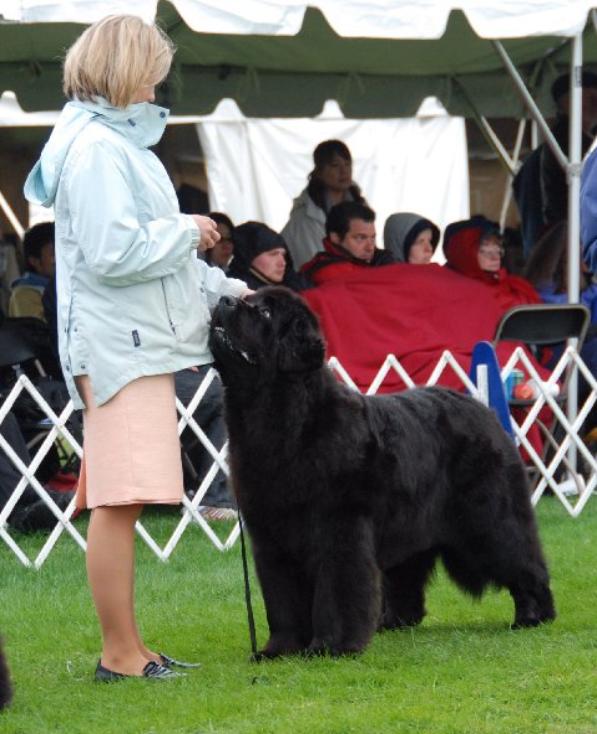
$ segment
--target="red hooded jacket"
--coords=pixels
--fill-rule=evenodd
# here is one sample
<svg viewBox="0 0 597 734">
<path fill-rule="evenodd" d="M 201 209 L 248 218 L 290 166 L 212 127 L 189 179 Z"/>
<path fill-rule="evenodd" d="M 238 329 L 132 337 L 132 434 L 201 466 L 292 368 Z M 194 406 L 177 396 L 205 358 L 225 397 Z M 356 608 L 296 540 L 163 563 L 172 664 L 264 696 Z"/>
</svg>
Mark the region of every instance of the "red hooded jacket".
<svg viewBox="0 0 597 734">
<path fill-rule="evenodd" d="M 446 230 L 443 246 L 447 267 L 464 275 L 487 284 L 495 289 L 495 295 L 504 311 L 514 306 L 523 303 L 540 303 L 541 299 L 531 284 L 525 279 L 509 274 L 504 267 L 495 273 L 482 270 L 478 262 L 478 251 L 481 238 L 492 223 L 482 217 L 476 217 L 450 225 Z"/>
</svg>

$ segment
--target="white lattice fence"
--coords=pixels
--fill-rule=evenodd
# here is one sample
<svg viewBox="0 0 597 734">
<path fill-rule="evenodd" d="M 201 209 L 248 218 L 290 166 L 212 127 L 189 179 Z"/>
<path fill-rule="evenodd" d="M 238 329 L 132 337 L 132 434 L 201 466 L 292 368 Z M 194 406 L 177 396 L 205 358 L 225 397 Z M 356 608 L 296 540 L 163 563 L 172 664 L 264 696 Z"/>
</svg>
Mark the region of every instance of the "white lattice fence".
<svg viewBox="0 0 597 734">
<path fill-rule="evenodd" d="M 574 518 L 581 513 L 597 484 L 597 461 L 579 436 L 580 427 L 597 399 L 597 382 L 573 348 L 569 347 L 564 353 L 547 382 L 542 383 L 532 364 L 522 349 L 516 349 L 501 371 L 504 380 L 515 367 L 523 366 L 536 381 L 540 391 L 521 426 L 512 421 L 517 442 L 524 447 L 537 471 L 539 479 L 533 492 L 532 501 L 536 505 L 548 487 Z M 0 512 L 0 538 L 25 566 L 38 569 L 45 561 L 63 533 L 67 532 L 84 551 L 86 542 L 71 521 L 74 510 L 74 501 L 62 512 L 34 476 L 43 459 L 59 436 L 81 457 L 81 448 L 66 426 L 73 409 L 70 401 L 60 415 L 56 414 L 26 376 L 21 376 L 0 407 L 0 425 L 22 392 L 26 390 L 49 420 L 51 428 L 37 449 L 29 465 L 25 466 L 4 438 L 0 434 L 0 450 L 4 451 L 22 476 L 8 502 Z M 190 527 L 200 528 L 218 550 L 225 551 L 233 546 L 239 535 L 238 522 L 225 540 L 221 540 L 198 510 L 201 500 L 220 469 L 228 476 L 226 443 L 219 452 L 194 419 L 193 414 L 214 379 L 219 379 L 213 369 L 207 373 L 187 408 L 177 400 L 179 436 L 188 426 L 212 457 L 213 463 L 191 499 L 184 497 L 182 514 L 166 544 L 161 547 L 141 522 L 136 523 L 137 532 L 161 561 L 167 560 Z M 7 520 L 29 483 L 56 516 L 56 524 L 35 558 L 28 557 L 18 543 L 18 534 L 11 533 Z M 546 465 L 533 447 L 527 435 L 539 412 L 547 403 L 564 430 L 563 439 Z M 590 386 L 590 391 L 574 420 L 570 421 L 553 396 L 553 388 L 569 365 L 575 365 Z M 435 385 L 446 371 L 452 371 L 468 391 L 478 399 L 486 399 L 449 351 L 444 351 L 426 384 Z M 573 449 L 585 469 L 575 475 L 576 499 L 572 500 L 561 481 L 556 481 L 556 473 L 562 462 Z M 415 384 L 394 355 L 388 355 L 366 392 L 369 395 L 377 393 L 390 371 L 395 371 L 410 388 Z M 329 368 L 353 390 L 357 387 L 338 359 L 333 356 L 329 361 Z"/>
</svg>

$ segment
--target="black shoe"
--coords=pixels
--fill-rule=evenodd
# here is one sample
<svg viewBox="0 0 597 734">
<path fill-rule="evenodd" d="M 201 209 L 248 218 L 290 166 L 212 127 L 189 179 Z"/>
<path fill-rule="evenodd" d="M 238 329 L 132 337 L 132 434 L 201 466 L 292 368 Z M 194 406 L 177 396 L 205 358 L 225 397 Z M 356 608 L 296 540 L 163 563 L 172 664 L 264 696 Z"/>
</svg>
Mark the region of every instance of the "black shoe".
<svg viewBox="0 0 597 734">
<path fill-rule="evenodd" d="M 136 676 L 115 672 L 108 669 L 103 666 L 100 659 L 97 665 L 95 673 L 95 680 L 103 682 L 115 682 L 127 678 L 143 677 L 146 678 L 158 678 L 163 679 L 180 677 L 184 676 L 184 673 L 175 672 L 164 666 L 154 661 L 148 662 L 143 669 L 142 676 Z"/>
<path fill-rule="evenodd" d="M 173 658 L 163 653 L 159 653 L 162 665 L 168 668 L 176 667 L 188 669 L 201 668 L 201 663 L 192 663 L 180 661 Z"/>
</svg>

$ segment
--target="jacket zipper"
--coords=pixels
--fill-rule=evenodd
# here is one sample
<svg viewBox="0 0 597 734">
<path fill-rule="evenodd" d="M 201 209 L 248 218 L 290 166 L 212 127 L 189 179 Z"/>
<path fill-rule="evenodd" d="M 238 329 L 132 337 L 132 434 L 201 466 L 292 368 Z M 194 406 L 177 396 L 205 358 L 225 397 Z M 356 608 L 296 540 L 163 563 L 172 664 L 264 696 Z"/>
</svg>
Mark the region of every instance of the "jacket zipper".
<svg viewBox="0 0 597 734">
<path fill-rule="evenodd" d="M 162 277 L 161 281 L 162 289 L 164 297 L 165 307 L 168 320 L 172 331 L 175 336 L 176 334 L 176 330 L 175 326 L 172 321 L 169 307 L 164 281 Z"/>
</svg>

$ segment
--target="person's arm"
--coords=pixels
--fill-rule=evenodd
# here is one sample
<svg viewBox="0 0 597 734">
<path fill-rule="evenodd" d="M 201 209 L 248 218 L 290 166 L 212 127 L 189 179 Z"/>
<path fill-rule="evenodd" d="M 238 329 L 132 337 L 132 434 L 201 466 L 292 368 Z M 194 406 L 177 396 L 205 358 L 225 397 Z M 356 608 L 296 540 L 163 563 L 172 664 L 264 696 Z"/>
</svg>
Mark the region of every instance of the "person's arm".
<svg viewBox="0 0 597 734">
<path fill-rule="evenodd" d="M 140 224 L 135 197 L 126 176 L 126 159 L 99 141 L 80 152 L 68 179 L 68 201 L 73 232 L 80 245 L 89 268 L 105 283 L 114 286 L 124 286 L 163 277 L 178 271 L 199 246 L 200 232 L 192 216 L 177 212 Z"/>
<path fill-rule="evenodd" d="M 198 276 L 202 282 L 204 287 L 209 308 L 213 310 L 221 297 L 227 295 L 235 297 L 244 297 L 250 290 L 244 281 L 237 279 L 227 277 L 223 271 L 218 267 L 211 267 L 202 260 L 196 259 L 196 267 L 198 271 Z"/>
<path fill-rule="evenodd" d="M 597 273 L 597 151 L 592 153 L 586 161 L 582 176 L 581 191 L 581 239 L 583 247 L 583 257 L 591 272 Z"/>
</svg>

